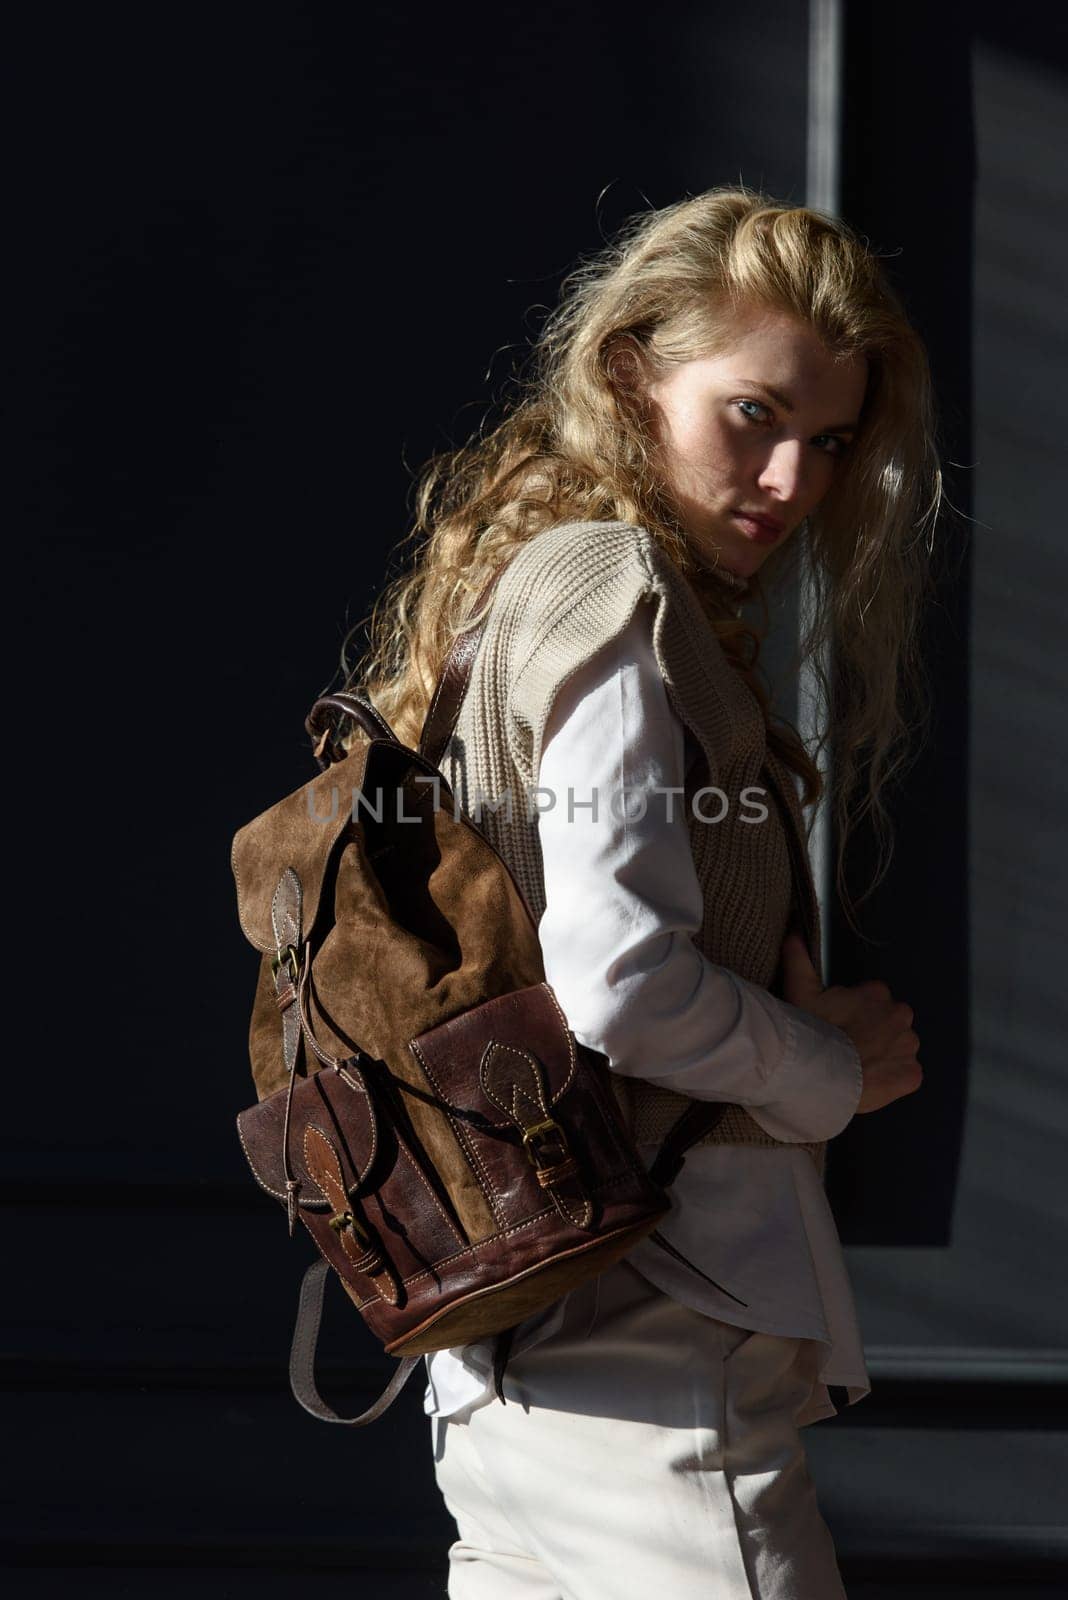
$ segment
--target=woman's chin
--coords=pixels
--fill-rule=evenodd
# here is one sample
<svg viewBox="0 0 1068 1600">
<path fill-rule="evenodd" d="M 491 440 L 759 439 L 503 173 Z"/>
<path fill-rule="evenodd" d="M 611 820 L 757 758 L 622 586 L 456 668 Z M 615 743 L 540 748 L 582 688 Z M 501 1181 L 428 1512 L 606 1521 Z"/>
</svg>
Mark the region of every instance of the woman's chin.
<svg viewBox="0 0 1068 1600">
<path fill-rule="evenodd" d="M 743 540 L 729 539 L 717 540 L 713 535 L 692 536 L 691 544 L 697 558 L 710 569 L 724 570 L 740 580 L 746 580 L 759 570 L 768 552 Z"/>
</svg>

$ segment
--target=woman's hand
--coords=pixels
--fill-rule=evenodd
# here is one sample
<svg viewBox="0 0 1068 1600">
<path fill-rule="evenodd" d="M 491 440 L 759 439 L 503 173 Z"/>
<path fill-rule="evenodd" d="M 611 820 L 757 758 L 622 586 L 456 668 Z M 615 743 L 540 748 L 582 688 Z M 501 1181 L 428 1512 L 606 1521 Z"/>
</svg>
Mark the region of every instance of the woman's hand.
<svg viewBox="0 0 1068 1600">
<path fill-rule="evenodd" d="M 913 1011 L 905 1002 L 895 1002 L 887 985 L 880 980 L 869 980 L 855 986 L 823 986 L 802 938 L 792 931 L 783 942 L 783 999 L 841 1028 L 850 1037 L 860 1056 L 864 1084 L 856 1113 L 871 1112 L 919 1088 L 924 1075 L 916 1054 L 920 1042 L 912 1027 Z"/>
</svg>

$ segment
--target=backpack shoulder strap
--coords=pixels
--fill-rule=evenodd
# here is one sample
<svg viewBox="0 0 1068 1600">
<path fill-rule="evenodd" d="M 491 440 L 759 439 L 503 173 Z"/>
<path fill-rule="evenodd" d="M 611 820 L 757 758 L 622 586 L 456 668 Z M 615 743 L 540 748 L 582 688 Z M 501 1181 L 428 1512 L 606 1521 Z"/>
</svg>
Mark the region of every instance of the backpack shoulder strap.
<svg viewBox="0 0 1068 1600">
<path fill-rule="evenodd" d="M 482 622 L 459 635 L 453 642 L 445 658 L 437 686 L 426 715 L 419 745 L 419 754 L 438 767 L 454 728 L 483 632 Z M 493 591 L 503 571 L 503 567 L 493 574 L 480 593 L 476 606 L 480 607 Z"/>
</svg>

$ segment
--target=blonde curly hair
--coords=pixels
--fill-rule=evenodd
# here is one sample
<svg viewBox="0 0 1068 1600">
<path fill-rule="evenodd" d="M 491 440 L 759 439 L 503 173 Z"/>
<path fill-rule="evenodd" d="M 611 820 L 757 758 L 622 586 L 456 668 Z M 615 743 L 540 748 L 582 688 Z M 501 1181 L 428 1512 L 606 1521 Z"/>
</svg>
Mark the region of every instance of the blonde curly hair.
<svg viewBox="0 0 1068 1600">
<path fill-rule="evenodd" d="M 892 852 L 892 826 L 879 792 L 909 764 L 929 723 L 931 706 L 918 637 L 924 607 L 933 594 L 933 532 L 944 499 L 927 352 L 872 250 L 841 219 L 739 186 L 718 188 L 630 219 L 606 247 L 578 261 L 533 346 L 502 420 L 461 447 L 432 457 L 417 478 L 414 523 L 402 543 L 420 544 L 407 568 L 383 589 L 364 622 L 369 646 L 351 669 L 343 646 L 344 687 L 362 690 L 405 743 L 415 745 L 447 651 L 454 637 L 479 619 L 475 603 L 486 582 L 528 540 L 562 520 L 620 520 L 645 527 L 697 590 L 727 656 L 749 684 L 764 711 L 769 741 L 801 778 L 806 806 L 820 799 L 823 783 L 817 763 L 824 743 L 833 739 L 833 812 L 838 842 L 837 889 L 847 906 L 844 863 L 850 831 L 869 811 L 880 850 L 868 895 L 884 877 Z M 747 591 L 763 608 L 758 625 L 739 615 L 738 598 L 696 557 L 652 460 L 648 428 L 612 369 L 616 353 L 630 340 L 652 374 L 729 347 L 734 319 L 742 306 L 788 312 L 810 325 L 832 355 L 866 358 L 869 376 L 859 432 L 823 500 L 795 536 L 768 558 Z M 796 543 L 803 541 L 811 598 L 797 660 L 812 665 L 826 730 L 813 753 L 785 719 L 772 713 L 758 653 L 768 628 L 768 592 L 792 573 Z M 833 647 L 833 685 L 820 658 Z"/>
</svg>

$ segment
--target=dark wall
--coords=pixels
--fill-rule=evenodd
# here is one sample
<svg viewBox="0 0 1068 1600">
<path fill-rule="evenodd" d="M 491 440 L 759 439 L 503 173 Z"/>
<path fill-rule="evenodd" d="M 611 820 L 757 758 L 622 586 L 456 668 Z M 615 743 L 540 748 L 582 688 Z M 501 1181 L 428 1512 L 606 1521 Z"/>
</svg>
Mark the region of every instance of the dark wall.
<svg viewBox="0 0 1068 1600">
<path fill-rule="evenodd" d="M 571 265 L 630 213 L 736 178 L 802 200 L 806 10 L 783 2 L 755 13 L 691 4 L 627 15 L 616 6 L 460 7 L 70 8 L 22 22 L 7 60 L 21 134 L 17 408 L 31 498 L 23 522 L 28 570 L 16 593 L 22 699 L 16 737 L 26 752 L 34 831 L 12 851 L 16 867 L 43 854 L 48 872 L 25 886 L 48 979 L 33 1015 L 32 1069 L 21 1075 L 3 1129 L 8 1247 L 16 1282 L 7 1335 L 10 1414 L 20 1444 L 12 1559 L 99 1569 L 191 1563 L 205 1592 L 219 1566 L 333 1563 L 440 1570 L 450 1530 L 433 1488 L 418 1381 L 371 1435 L 337 1435 L 299 1413 L 284 1379 L 295 1287 L 307 1255 L 245 1170 L 232 1119 L 253 1096 L 245 1042 L 256 964 L 238 929 L 227 851 L 234 830 L 312 773 L 303 715 L 333 671 L 345 625 L 363 616 L 406 529 L 412 468 L 474 429 Z M 334 1398 L 359 1403 L 390 1368 L 343 1302 L 335 1304 Z M 19 1580 L 33 1594 L 51 1582 L 45 1569 Z M 759 104 L 750 70 L 760 53 Z"/>
<path fill-rule="evenodd" d="M 747 42 L 682 6 L 667 30 L 601 8 L 539 8 L 516 38 L 496 6 L 444 17 L 372 7 L 357 21 L 295 7 L 250 30 L 217 20 L 202 33 L 135 14 L 110 31 L 69 18 L 60 49 L 26 51 L 26 73 L 36 75 L 33 188 L 23 246 L 32 268 L 27 411 L 33 422 L 35 602 L 28 619 L 37 688 L 66 694 L 64 752 L 79 789 L 74 848 L 93 838 L 85 891 L 108 916 L 109 963 L 123 998 L 107 1020 L 109 1048 L 124 1062 L 121 1128 L 89 1073 L 77 1076 L 61 1171 L 77 1152 L 78 1176 L 186 1180 L 193 1151 L 202 1177 L 233 1172 L 232 1132 L 219 1117 L 219 1095 L 242 1099 L 243 989 L 252 971 L 236 925 L 227 857 L 232 830 L 309 774 L 304 712 L 334 669 L 346 622 L 363 616 L 406 529 L 411 467 L 472 431 L 569 265 L 627 214 L 742 175 L 800 199 L 798 156 L 804 101 L 802 18 L 783 6 L 784 30 L 766 70 L 781 87 L 774 119 L 749 114 L 742 80 Z M 77 1017 L 100 981 L 94 961 L 75 962 L 63 1004 Z M 187 1088 L 158 1119 L 162 1086 Z M 172 985 L 195 974 L 196 998 Z"/>
</svg>

